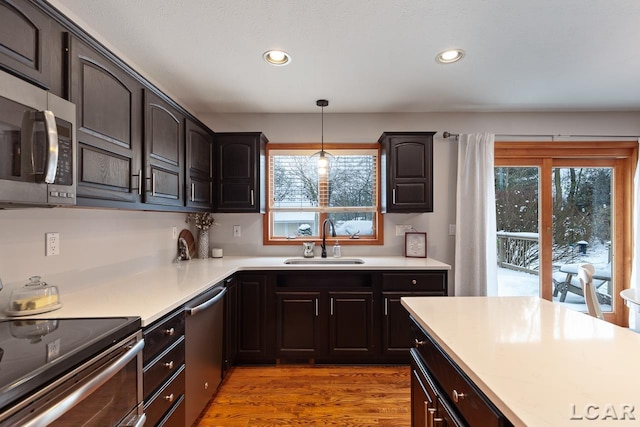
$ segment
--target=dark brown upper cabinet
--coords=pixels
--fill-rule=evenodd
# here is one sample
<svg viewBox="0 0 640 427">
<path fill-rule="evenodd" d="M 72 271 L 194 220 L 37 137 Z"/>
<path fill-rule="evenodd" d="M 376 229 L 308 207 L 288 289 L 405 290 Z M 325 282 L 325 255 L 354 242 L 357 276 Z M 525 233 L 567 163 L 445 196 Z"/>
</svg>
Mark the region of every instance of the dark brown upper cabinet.
<svg viewBox="0 0 640 427">
<path fill-rule="evenodd" d="M 185 120 L 186 158 L 186 206 L 191 207 L 204 208 L 209 210 L 213 210 L 213 134 L 208 130 L 189 119 Z"/>
<path fill-rule="evenodd" d="M 142 180 L 141 148 L 142 134 L 142 85 L 130 75 L 94 49 L 73 36 L 70 42 L 70 76 L 69 99 L 76 104 L 78 149 L 78 181 L 77 192 L 79 205 L 104 205 L 105 201 L 134 205 L 140 203 L 144 184 Z"/>
<path fill-rule="evenodd" d="M 384 132 L 378 141 L 382 144 L 383 185 L 382 198 L 382 209 L 384 213 L 408 213 L 433 212 L 433 136 L 436 132 Z"/>
<path fill-rule="evenodd" d="M 59 96 L 64 98 L 63 71 L 63 27 L 32 2 L 24 0 L 0 0 L 0 68 L 26 80 Z"/>
<path fill-rule="evenodd" d="M 214 209 L 218 212 L 254 212 L 265 213 L 265 207 L 265 151 L 268 140 L 261 132 L 242 132 L 240 133 L 215 133 L 215 155 L 214 170 L 216 179 L 214 192 L 216 201 Z"/>
<path fill-rule="evenodd" d="M 174 206 L 183 206 L 184 188 L 184 162 L 185 136 L 183 128 L 184 116 L 156 94 L 145 88 L 144 93 L 144 100 L 145 110 L 144 119 L 145 189 L 145 203 Z"/>
</svg>

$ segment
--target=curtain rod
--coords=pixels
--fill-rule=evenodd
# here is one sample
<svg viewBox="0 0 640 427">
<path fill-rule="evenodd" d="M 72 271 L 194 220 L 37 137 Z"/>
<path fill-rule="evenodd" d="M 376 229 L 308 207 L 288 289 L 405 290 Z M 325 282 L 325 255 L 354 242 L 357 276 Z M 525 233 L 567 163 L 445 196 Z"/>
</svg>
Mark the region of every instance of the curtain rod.
<svg viewBox="0 0 640 427">
<path fill-rule="evenodd" d="M 635 139 L 640 138 L 640 136 L 636 135 L 564 135 L 558 134 L 554 135 L 550 134 L 495 134 L 496 137 L 503 137 L 526 138 L 549 138 L 554 141 L 557 139 L 562 140 L 572 138 L 603 138 L 601 139 L 610 138 L 633 138 Z M 444 131 L 442 136 L 446 139 L 453 137 L 457 140 L 460 134 L 451 133 L 447 131 Z"/>
</svg>

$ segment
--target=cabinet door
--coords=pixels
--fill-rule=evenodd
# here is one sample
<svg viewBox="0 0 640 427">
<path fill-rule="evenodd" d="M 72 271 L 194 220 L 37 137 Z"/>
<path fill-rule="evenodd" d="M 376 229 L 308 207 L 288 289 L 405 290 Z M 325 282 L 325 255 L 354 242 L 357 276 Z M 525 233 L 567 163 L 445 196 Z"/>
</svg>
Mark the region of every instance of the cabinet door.
<svg viewBox="0 0 640 427">
<path fill-rule="evenodd" d="M 281 357 L 306 357 L 313 358 L 319 348 L 320 340 L 319 304 L 320 292 L 276 292 L 276 356 Z"/>
<path fill-rule="evenodd" d="M 401 303 L 401 298 L 407 296 L 434 296 L 434 293 L 426 292 L 382 292 L 383 302 L 382 343 L 382 350 L 384 355 L 392 357 L 395 360 L 406 362 L 409 349 L 413 347 L 414 338 L 411 329 L 411 321 L 408 312 Z"/>
<path fill-rule="evenodd" d="M 210 132 L 190 119 L 186 119 L 185 126 L 186 154 L 186 206 L 213 209 L 213 171 L 212 167 L 213 157 L 213 138 Z"/>
<path fill-rule="evenodd" d="M 79 205 L 100 205 L 99 200 L 119 201 L 134 204 L 140 202 L 143 186 L 141 160 L 140 162 L 142 127 L 142 87 L 140 83 L 99 53 L 76 38 L 71 39 L 71 73 L 70 100 L 76 104 L 77 117 L 78 159 L 78 181 L 77 192 Z"/>
<path fill-rule="evenodd" d="M 330 311 L 329 328 L 329 356 L 335 356 L 341 355 L 348 356 L 361 356 L 374 352 L 373 292 L 370 291 L 364 292 L 329 292 L 329 307 Z"/>
<path fill-rule="evenodd" d="M 184 198 L 184 138 L 183 125 L 184 117 L 176 110 L 152 91 L 144 89 L 145 116 L 144 124 L 145 134 L 144 142 L 146 182 L 145 203 L 175 206 L 182 206 Z"/>
<path fill-rule="evenodd" d="M 267 350 L 268 346 L 267 339 L 267 324 L 268 320 L 267 311 L 267 289 L 266 276 L 262 275 L 243 275 L 238 276 L 238 344 L 237 361 L 256 361 L 258 362 L 267 361 L 268 357 Z"/>
<path fill-rule="evenodd" d="M 264 181 L 264 155 L 266 139 L 261 133 L 216 133 L 216 154 L 215 169 L 216 183 L 215 187 L 216 212 L 264 212 L 264 192 L 262 188 Z"/>
<path fill-rule="evenodd" d="M 16 75 L 61 97 L 66 96 L 63 92 L 63 28 L 53 19 L 31 2 L 24 0 L 0 0 L 0 45 L 0 67 Z"/>
<path fill-rule="evenodd" d="M 386 190 L 384 208 L 389 212 L 433 212 L 433 132 L 425 132 L 409 133 L 399 132 L 397 133 L 385 133 L 381 138 L 386 159 Z"/>
</svg>

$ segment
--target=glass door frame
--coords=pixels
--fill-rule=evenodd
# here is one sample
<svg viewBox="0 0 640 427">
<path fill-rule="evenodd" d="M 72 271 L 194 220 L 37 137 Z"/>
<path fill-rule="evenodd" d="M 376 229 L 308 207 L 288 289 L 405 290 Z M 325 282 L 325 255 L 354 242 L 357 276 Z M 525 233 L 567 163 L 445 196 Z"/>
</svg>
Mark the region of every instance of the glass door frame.
<svg viewBox="0 0 640 427">
<path fill-rule="evenodd" d="M 494 148 L 495 160 L 495 167 L 538 167 L 540 175 L 539 202 L 540 269 L 540 296 L 544 299 L 552 301 L 553 286 L 552 281 L 552 254 L 553 226 L 552 171 L 554 167 L 613 167 L 612 225 L 613 229 L 612 258 L 612 276 L 614 287 L 612 298 L 612 311 L 605 314 L 605 320 L 623 326 L 628 326 L 628 311 L 619 294 L 621 290 L 629 288 L 631 263 L 633 246 L 632 235 L 633 179 L 638 157 L 638 141 L 586 141 L 564 142 L 521 142 L 497 141 Z"/>
</svg>

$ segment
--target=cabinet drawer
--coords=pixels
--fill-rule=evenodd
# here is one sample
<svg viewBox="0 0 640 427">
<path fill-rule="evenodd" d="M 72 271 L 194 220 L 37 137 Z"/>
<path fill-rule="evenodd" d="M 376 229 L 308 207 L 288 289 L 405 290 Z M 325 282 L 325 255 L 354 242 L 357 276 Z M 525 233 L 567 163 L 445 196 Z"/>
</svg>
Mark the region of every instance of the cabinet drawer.
<svg viewBox="0 0 640 427">
<path fill-rule="evenodd" d="M 143 352 L 144 363 L 146 364 L 159 353 L 178 339 L 179 337 L 184 335 L 184 312 L 180 310 L 163 321 L 162 319 L 158 324 L 152 326 L 144 332 L 145 346 Z"/>
<path fill-rule="evenodd" d="M 175 404 L 179 404 L 181 399 L 185 392 L 185 379 L 184 366 L 181 366 L 178 372 L 152 397 L 146 402 L 144 407 L 148 425 L 155 426 L 163 417 Z"/>
<path fill-rule="evenodd" d="M 182 395 L 177 402 L 165 416 L 161 422 L 156 425 L 159 427 L 184 427 L 186 414 L 186 410 L 185 399 Z"/>
<path fill-rule="evenodd" d="M 460 369 L 420 327 L 414 323 L 413 328 L 417 350 L 427 369 L 432 375 L 442 392 L 437 394 L 443 401 L 442 406 L 450 412 L 458 411 L 470 426 L 499 427 L 510 425 L 506 419 L 473 383 Z"/>
<path fill-rule="evenodd" d="M 447 272 L 437 271 L 439 272 L 399 273 L 383 273 L 382 278 L 382 290 L 391 290 L 417 292 L 432 292 L 435 294 L 447 295 Z"/>
<path fill-rule="evenodd" d="M 154 360 L 149 365 L 145 367 L 143 376 L 144 394 L 146 396 L 150 395 L 163 381 L 177 371 L 183 365 L 185 358 L 185 349 L 184 336 L 181 336 L 179 340 Z"/>
</svg>

